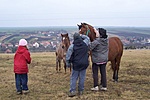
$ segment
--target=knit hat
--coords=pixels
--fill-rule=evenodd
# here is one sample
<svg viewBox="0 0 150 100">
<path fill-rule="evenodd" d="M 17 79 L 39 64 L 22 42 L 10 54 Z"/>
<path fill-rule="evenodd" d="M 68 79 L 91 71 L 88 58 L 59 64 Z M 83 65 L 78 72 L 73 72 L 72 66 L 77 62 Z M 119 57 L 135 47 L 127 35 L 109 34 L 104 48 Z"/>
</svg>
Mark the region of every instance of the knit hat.
<svg viewBox="0 0 150 100">
<path fill-rule="evenodd" d="M 106 34 L 106 30 L 102 28 L 98 28 L 100 36 L 100 38 L 107 38 L 108 36 Z"/>
<path fill-rule="evenodd" d="M 26 46 L 27 45 L 27 41 L 24 39 L 20 39 L 19 42 L 19 46 Z"/>
</svg>

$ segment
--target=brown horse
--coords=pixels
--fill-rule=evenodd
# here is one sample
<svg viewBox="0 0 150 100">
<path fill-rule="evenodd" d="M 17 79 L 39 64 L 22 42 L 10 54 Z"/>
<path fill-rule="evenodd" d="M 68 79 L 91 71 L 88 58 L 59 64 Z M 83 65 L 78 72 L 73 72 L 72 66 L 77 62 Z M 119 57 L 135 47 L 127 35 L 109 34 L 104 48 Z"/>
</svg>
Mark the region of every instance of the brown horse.
<svg viewBox="0 0 150 100">
<path fill-rule="evenodd" d="M 56 70 L 58 73 L 58 67 L 60 72 L 61 69 L 61 61 L 63 60 L 65 72 L 66 74 L 66 58 L 65 60 L 66 56 L 66 53 L 70 45 L 70 40 L 68 34 L 69 33 L 65 34 L 61 34 L 62 40 L 61 38 L 61 42 L 56 49 L 56 53 L 55 51 L 56 57 Z"/>
<path fill-rule="evenodd" d="M 117 82 L 118 80 L 118 75 L 120 64 L 121 59 L 123 52 L 123 45 L 121 41 L 118 37 L 111 37 L 107 40 L 109 40 L 109 46 L 108 61 L 112 62 L 111 63 L 111 66 L 113 70 L 113 80 Z M 94 30 L 93 26 L 90 25 L 86 23 L 81 23 L 81 25 L 78 25 L 80 31 L 79 32 L 80 34 L 84 34 L 88 35 L 91 41 L 92 41 L 96 38 L 96 34 Z"/>
</svg>

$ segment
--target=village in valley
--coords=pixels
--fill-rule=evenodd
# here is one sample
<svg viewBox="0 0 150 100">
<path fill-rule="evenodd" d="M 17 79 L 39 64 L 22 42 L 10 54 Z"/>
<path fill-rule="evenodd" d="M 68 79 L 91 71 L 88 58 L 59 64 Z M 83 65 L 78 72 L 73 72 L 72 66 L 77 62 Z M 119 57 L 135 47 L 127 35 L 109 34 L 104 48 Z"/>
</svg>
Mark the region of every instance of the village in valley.
<svg viewBox="0 0 150 100">
<path fill-rule="evenodd" d="M 65 34 L 68 33 L 69 35 L 70 41 L 72 41 L 74 32 L 78 32 L 78 30 L 76 27 L 72 28 L 62 28 L 62 27 L 55 29 L 57 28 L 49 28 L 47 27 L 46 29 L 30 28 L 30 30 L 26 29 L 27 30 L 23 29 L 22 30 L 18 28 L 12 29 L 10 30 L 9 28 L 5 29 L 5 30 L 1 28 L 0 33 L 0 53 L 14 53 L 16 50 L 18 46 L 18 43 L 19 39 L 24 38 L 28 41 L 28 47 L 31 52 L 50 52 L 55 51 L 56 47 L 61 41 L 61 34 Z M 148 32 L 147 30 L 140 34 L 129 30 L 128 32 L 120 29 L 115 31 L 108 28 L 107 31 L 109 37 L 113 36 L 117 36 L 120 38 L 124 45 L 124 49 L 150 49 L 150 29 Z M 143 33 L 146 32 L 146 34 Z M 148 33 L 149 31 L 149 35 Z"/>
<path fill-rule="evenodd" d="M 57 30 L 59 31 L 51 30 L 44 30 L 38 31 L 40 30 L 36 31 L 37 30 L 33 31 L 28 31 L 12 32 L 6 33 L 8 32 L 0 32 L 0 42 L 1 40 L 0 47 L 0 52 L 3 53 L 14 53 L 16 50 L 18 46 L 18 43 L 19 39 L 24 38 L 28 41 L 28 47 L 31 52 L 44 52 L 53 51 L 55 50 L 57 45 L 61 40 L 61 34 L 67 33 L 67 31 L 63 30 Z"/>
</svg>

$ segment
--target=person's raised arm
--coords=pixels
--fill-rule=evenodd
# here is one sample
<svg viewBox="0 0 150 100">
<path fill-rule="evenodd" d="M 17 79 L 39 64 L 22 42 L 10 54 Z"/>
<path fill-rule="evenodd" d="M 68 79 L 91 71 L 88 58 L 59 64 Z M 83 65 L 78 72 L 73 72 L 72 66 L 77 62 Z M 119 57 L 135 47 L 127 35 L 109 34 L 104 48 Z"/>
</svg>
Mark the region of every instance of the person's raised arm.
<svg viewBox="0 0 150 100">
<path fill-rule="evenodd" d="M 81 35 L 81 37 L 86 44 L 89 45 L 90 42 L 90 38 L 86 35 Z"/>
</svg>

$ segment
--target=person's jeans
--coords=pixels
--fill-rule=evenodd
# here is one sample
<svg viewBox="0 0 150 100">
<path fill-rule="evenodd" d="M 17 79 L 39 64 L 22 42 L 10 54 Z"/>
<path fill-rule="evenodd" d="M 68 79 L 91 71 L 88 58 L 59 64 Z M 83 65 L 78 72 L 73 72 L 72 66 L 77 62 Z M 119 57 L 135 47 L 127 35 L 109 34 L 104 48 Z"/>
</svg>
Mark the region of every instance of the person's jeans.
<svg viewBox="0 0 150 100">
<path fill-rule="evenodd" d="M 70 92 L 75 92 L 76 90 L 76 84 L 79 77 L 78 87 L 78 91 L 83 91 L 84 89 L 84 84 L 86 73 L 86 69 L 84 70 L 78 71 L 72 70 L 72 72 L 70 82 Z"/>
<path fill-rule="evenodd" d="M 15 76 L 16 86 L 17 92 L 21 92 L 23 90 L 28 90 L 28 85 L 27 87 L 28 79 L 28 75 L 26 74 L 16 74 L 15 72 Z"/>
</svg>

